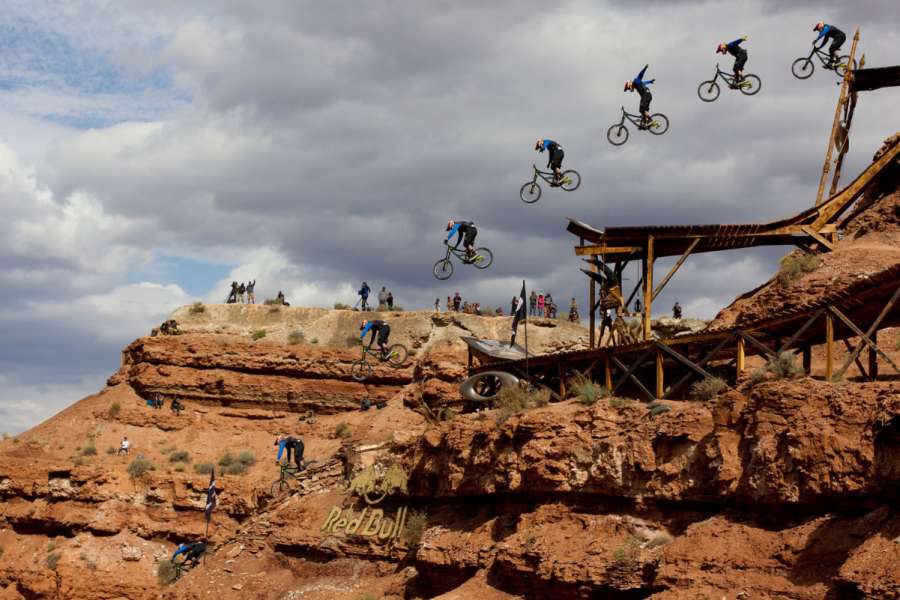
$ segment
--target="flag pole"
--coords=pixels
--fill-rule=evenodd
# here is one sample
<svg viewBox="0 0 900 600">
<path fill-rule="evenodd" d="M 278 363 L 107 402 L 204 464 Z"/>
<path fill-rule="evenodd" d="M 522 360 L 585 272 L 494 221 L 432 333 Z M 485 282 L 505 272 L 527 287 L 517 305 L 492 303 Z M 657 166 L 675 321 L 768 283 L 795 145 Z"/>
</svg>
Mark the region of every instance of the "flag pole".
<svg viewBox="0 0 900 600">
<path fill-rule="evenodd" d="M 529 375 L 529 369 L 528 346 L 528 326 L 529 316 L 527 312 L 527 304 L 522 308 L 526 311 L 525 324 L 525 365 L 526 377 L 530 376 Z M 523 280 L 523 289 L 525 289 L 525 280 Z M 528 298 L 527 293 L 527 289 L 526 292 L 526 303 Z"/>
</svg>

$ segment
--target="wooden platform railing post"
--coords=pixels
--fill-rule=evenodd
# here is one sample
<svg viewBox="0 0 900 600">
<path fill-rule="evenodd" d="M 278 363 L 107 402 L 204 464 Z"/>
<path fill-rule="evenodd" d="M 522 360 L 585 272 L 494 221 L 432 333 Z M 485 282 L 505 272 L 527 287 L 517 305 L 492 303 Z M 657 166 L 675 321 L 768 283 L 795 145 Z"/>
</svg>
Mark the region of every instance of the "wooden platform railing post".
<svg viewBox="0 0 900 600">
<path fill-rule="evenodd" d="M 664 380 L 663 357 L 663 353 L 657 348 L 655 357 L 656 377 L 655 379 L 656 385 L 655 395 L 658 400 L 664 397 Z"/>
<path fill-rule="evenodd" d="M 651 310 L 653 298 L 653 275 L 654 253 L 654 240 L 651 234 L 647 240 L 645 255 L 643 260 L 644 280 L 644 298 L 643 337 L 644 341 L 650 340 L 652 336 L 651 325 Z"/>
<path fill-rule="evenodd" d="M 826 381 L 832 381 L 833 371 L 834 330 L 833 329 L 833 324 L 834 318 L 830 311 L 825 313 L 826 323 L 826 338 L 825 342 L 826 360 L 826 370 L 825 377 Z"/>
<path fill-rule="evenodd" d="M 877 380 L 878 374 L 878 354 L 875 349 L 870 347 L 868 351 L 868 370 L 869 378 L 873 381 Z M 877 329 L 869 336 L 873 343 L 877 345 Z"/>
<path fill-rule="evenodd" d="M 808 343 L 802 347 L 802 362 L 805 375 L 810 375 L 811 371 L 811 347 Z"/>
<path fill-rule="evenodd" d="M 589 313 L 589 345 L 590 349 L 596 348 L 599 342 L 596 339 L 596 283 L 594 277 L 589 277 Z M 597 273 L 597 266 L 593 260 L 590 265 L 591 272 Z"/>
<path fill-rule="evenodd" d="M 609 354 L 606 354 L 604 362 L 604 385 L 607 391 L 612 391 L 612 374 L 611 363 L 610 359 Z"/>
<path fill-rule="evenodd" d="M 745 368 L 745 342 L 744 338 L 739 336 L 737 339 L 736 356 L 736 380 L 739 379 Z"/>
</svg>

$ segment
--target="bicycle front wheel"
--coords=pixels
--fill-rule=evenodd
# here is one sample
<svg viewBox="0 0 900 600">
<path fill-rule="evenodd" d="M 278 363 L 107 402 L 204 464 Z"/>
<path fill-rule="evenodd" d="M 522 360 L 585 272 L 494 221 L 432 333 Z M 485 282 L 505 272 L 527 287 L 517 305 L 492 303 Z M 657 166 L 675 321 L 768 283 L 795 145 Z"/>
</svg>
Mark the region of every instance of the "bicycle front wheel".
<svg viewBox="0 0 900 600">
<path fill-rule="evenodd" d="M 663 113 L 657 113 L 650 116 L 651 122 L 649 129 L 650 133 L 657 135 L 661 135 L 667 132 L 669 128 L 669 120 Z"/>
<path fill-rule="evenodd" d="M 352 378 L 357 381 L 363 381 L 372 376 L 372 369 L 368 362 L 363 359 L 359 359 L 351 363 L 351 369 L 350 373 Z"/>
<path fill-rule="evenodd" d="M 561 173 L 562 182 L 560 187 L 565 191 L 574 191 L 581 185 L 581 176 L 576 170 L 568 170 Z"/>
<path fill-rule="evenodd" d="M 749 74 L 744 77 L 739 88 L 742 94 L 750 96 L 757 94 L 761 88 L 761 81 L 759 77 L 753 74 Z"/>
<path fill-rule="evenodd" d="M 520 197 L 523 202 L 531 204 L 537 202 L 541 196 L 542 191 L 539 185 L 535 182 L 526 182 L 520 190 Z"/>
<path fill-rule="evenodd" d="M 406 347 L 401 344 L 394 344 L 388 349 L 387 362 L 394 367 L 399 367 L 403 365 L 407 359 L 408 355 L 408 351 Z"/>
<path fill-rule="evenodd" d="M 802 57 L 797 59 L 792 63 L 791 70 L 793 75 L 797 78 L 803 80 L 808 79 L 813 74 L 815 66 L 810 58 Z"/>
<path fill-rule="evenodd" d="M 835 67 L 835 72 L 840 78 L 844 77 L 848 68 L 852 69 L 853 71 L 856 67 L 855 61 L 851 62 L 849 55 L 845 55 L 838 58 L 838 63 Z"/>
<path fill-rule="evenodd" d="M 698 88 L 697 92 L 700 99 L 705 102 L 711 102 L 717 99 L 720 94 L 720 88 L 716 82 L 712 80 L 702 82 Z"/>
<path fill-rule="evenodd" d="M 270 489 L 271 495 L 274 498 L 287 487 L 287 482 L 282 479 L 276 480 L 278 481 L 273 482 Z"/>
<path fill-rule="evenodd" d="M 433 276 L 439 280 L 446 280 L 453 274 L 453 266 L 450 260 L 445 258 L 438 261 L 433 268 Z"/>
<path fill-rule="evenodd" d="M 492 264 L 493 258 L 492 252 L 487 248 L 482 247 L 475 250 L 475 255 L 471 263 L 478 269 L 486 269 Z"/>
<path fill-rule="evenodd" d="M 628 130 L 623 124 L 615 124 L 609 128 L 607 134 L 607 138 L 610 143 L 615 146 L 621 146 L 628 140 L 629 134 Z"/>
</svg>

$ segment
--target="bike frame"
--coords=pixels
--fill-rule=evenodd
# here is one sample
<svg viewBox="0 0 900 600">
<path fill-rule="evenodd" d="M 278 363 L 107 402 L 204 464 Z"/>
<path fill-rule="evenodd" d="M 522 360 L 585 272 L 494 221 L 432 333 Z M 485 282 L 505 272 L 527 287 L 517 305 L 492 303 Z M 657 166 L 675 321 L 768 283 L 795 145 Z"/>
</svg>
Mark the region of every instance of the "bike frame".
<svg viewBox="0 0 900 600">
<path fill-rule="evenodd" d="M 716 68 L 716 74 L 713 78 L 713 82 L 717 78 L 721 78 L 726 84 L 730 86 L 734 85 L 735 80 L 735 76 L 724 71 L 720 69 L 720 64 L 717 63 Z"/>
<path fill-rule="evenodd" d="M 449 261 L 451 254 L 457 257 L 460 261 L 465 262 L 465 250 L 463 249 L 461 250 L 458 248 L 451 247 L 448 242 L 447 247 L 447 253 L 444 259 Z"/>
<path fill-rule="evenodd" d="M 555 184 L 554 172 L 546 172 L 539 169 L 533 163 L 534 175 L 533 183 L 534 185 L 539 177 L 547 183 L 550 184 Z"/>
<path fill-rule="evenodd" d="M 824 46 L 820 48 L 814 45 L 813 44 L 812 50 L 809 56 L 808 55 L 808 60 L 811 60 L 814 55 L 818 57 L 823 67 L 829 64 L 831 58 L 829 53 L 825 51 Z M 836 58 L 838 58 L 836 54 Z"/>
<path fill-rule="evenodd" d="M 383 357 L 380 354 L 381 349 L 377 345 L 377 340 L 376 342 L 376 350 L 371 349 L 365 345 L 362 346 L 363 353 L 362 358 L 363 361 L 366 361 L 366 355 L 369 355 L 376 359 L 380 362 L 387 362 L 387 356 Z"/>
<path fill-rule="evenodd" d="M 629 113 L 626 110 L 623 105 L 622 110 L 623 116 L 618 126 L 623 126 L 626 120 L 626 119 L 636 127 L 640 127 L 641 123 L 642 115 Z"/>
</svg>

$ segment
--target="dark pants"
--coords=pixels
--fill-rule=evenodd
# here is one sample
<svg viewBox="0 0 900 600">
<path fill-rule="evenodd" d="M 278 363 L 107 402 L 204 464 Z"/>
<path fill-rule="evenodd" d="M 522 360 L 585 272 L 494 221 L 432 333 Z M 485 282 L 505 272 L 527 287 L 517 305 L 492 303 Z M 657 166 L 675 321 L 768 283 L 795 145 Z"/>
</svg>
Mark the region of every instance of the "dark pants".
<svg viewBox="0 0 900 600">
<path fill-rule="evenodd" d="M 468 246 L 472 246 L 477 235 L 477 228 L 471 225 L 466 231 L 464 239 L 464 245 L 468 247 Z"/>
<path fill-rule="evenodd" d="M 832 38 L 832 42 L 829 48 L 829 53 L 832 59 L 832 60 L 836 59 L 836 53 L 840 48 L 846 40 L 846 35 L 842 32 L 837 32 Z"/>
<path fill-rule="evenodd" d="M 384 325 L 379 331 L 377 341 L 380 348 L 384 349 L 388 341 L 390 333 L 390 325 Z"/>
<path fill-rule="evenodd" d="M 641 95 L 640 99 L 639 110 L 642 114 L 649 112 L 650 104 L 652 100 L 652 94 L 648 91 Z"/>
<path fill-rule="evenodd" d="M 292 456 L 297 467 L 300 470 L 305 448 L 304 444 L 302 440 L 295 440 L 295 441 L 286 445 L 287 459 L 288 464 L 291 462 Z"/>
<path fill-rule="evenodd" d="M 748 59 L 748 55 L 746 51 L 744 51 L 735 55 L 735 60 L 733 68 L 734 73 L 736 74 L 743 69 Z"/>
<path fill-rule="evenodd" d="M 549 163 L 549 167 L 553 170 L 561 169 L 561 165 L 564 157 L 564 151 L 561 149 L 559 149 L 551 153 Z"/>
</svg>

